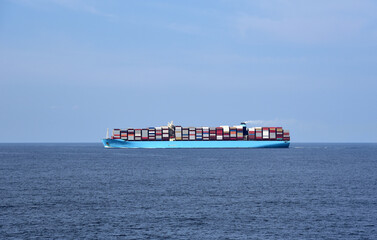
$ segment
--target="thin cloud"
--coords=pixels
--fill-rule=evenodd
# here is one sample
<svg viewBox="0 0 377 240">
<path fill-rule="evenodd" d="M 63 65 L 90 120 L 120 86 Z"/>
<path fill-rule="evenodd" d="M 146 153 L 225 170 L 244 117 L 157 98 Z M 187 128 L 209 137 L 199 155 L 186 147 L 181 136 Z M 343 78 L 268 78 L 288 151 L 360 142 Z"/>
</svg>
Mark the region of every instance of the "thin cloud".
<svg viewBox="0 0 377 240">
<path fill-rule="evenodd" d="M 67 9 L 74 11 L 78 11 L 83 12 L 102 17 L 106 18 L 110 20 L 114 20 L 118 18 L 116 15 L 109 13 L 103 12 L 93 5 L 90 5 L 85 2 L 77 0 L 49 0 L 51 1 L 43 0 L 10 0 L 13 2 L 22 5 L 35 7 L 46 6 L 46 4 L 54 4 Z"/>
<path fill-rule="evenodd" d="M 246 124 L 250 126 L 287 126 L 294 124 L 297 122 L 295 119 L 276 119 L 274 120 L 251 120 L 245 121 Z"/>
<path fill-rule="evenodd" d="M 285 41 L 305 44 L 331 42 L 348 41 L 365 38 L 369 31 L 365 31 L 375 25 L 372 24 L 376 19 L 375 15 L 370 13 L 377 11 L 377 4 L 370 2 L 361 5 L 358 1 L 330 1 L 331 3 L 323 1 L 308 2 L 296 1 L 272 1 L 276 4 L 269 4 L 261 3 L 255 6 L 260 10 L 258 15 L 253 14 L 243 11 L 234 16 L 234 25 L 240 35 L 244 37 L 251 36 L 258 38 L 259 36 L 266 37 L 279 41 Z"/>
</svg>

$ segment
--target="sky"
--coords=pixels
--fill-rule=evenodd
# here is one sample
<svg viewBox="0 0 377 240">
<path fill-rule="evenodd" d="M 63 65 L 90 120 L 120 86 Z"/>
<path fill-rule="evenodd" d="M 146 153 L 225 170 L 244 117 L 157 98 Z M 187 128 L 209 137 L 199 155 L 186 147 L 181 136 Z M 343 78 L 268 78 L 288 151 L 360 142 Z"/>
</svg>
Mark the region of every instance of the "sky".
<svg viewBox="0 0 377 240">
<path fill-rule="evenodd" d="M 290 130 L 292 142 L 377 142 L 377 0 L 320 0 L 312 1 L 290 0 L 189 0 L 185 1 L 167 0 L 120 1 L 46 0 L 1 0 L 0 5 L 0 142 L 99 142 L 106 134 L 106 128 L 139 128 L 165 125 L 170 121 L 182 126 L 204 126 L 237 125 L 242 121 L 249 121 L 249 126 L 281 126 Z"/>
</svg>

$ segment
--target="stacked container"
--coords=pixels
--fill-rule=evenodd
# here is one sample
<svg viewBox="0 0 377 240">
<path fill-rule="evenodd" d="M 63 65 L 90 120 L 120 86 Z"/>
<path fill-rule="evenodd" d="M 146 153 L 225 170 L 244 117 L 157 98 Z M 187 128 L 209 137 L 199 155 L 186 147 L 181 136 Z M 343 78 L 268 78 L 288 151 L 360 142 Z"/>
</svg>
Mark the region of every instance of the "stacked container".
<svg viewBox="0 0 377 240">
<path fill-rule="evenodd" d="M 152 141 L 156 139 L 156 129 L 154 127 L 150 127 L 148 133 L 148 137 L 149 141 Z"/>
<path fill-rule="evenodd" d="M 156 140 L 160 140 L 158 141 L 162 140 L 162 128 L 160 127 L 156 127 Z"/>
<path fill-rule="evenodd" d="M 262 130 L 263 140 L 268 140 L 269 138 L 269 128 L 267 127 L 263 127 Z"/>
<path fill-rule="evenodd" d="M 120 134 L 121 139 L 126 140 L 128 139 L 127 130 L 122 130 L 121 129 Z"/>
<path fill-rule="evenodd" d="M 260 127 L 256 127 L 255 130 L 255 139 L 258 140 L 262 140 L 262 128 Z"/>
<path fill-rule="evenodd" d="M 210 134 L 210 140 L 216 140 L 216 128 L 215 127 L 211 127 L 209 128 Z"/>
<path fill-rule="evenodd" d="M 141 139 L 141 129 L 135 129 L 135 141 L 140 141 Z"/>
<path fill-rule="evenodd" d="M 149 136 L 148 131 L 148 129 L 142 129 L 141 135 L 141 139 L 144 141 L 148 141 Z"/>
<path fill-rule="evenodd" d="M 238 126 L 236 127 L 237 131 L 237 140 L 243 140 L 244 136 L 243 138 L 243 127 L 242 126 Z"/>
<path fill-rule="evenodd" d="M 184 141 L 188 141 L 189 139 L 189 128 L 182 128 L 182 140 Z"/>
<path fill-rule="evenodd" d="M 249 128 L 248 131 L 248 140 L 255 140 L 255 128 Z"/>
<path fill-rule="evenodd" d="M 169 128 L 167 126 L 163 126 L 162 129 L 162 140 L 164 141 L 168 141 L 169 139 Z"/>
<path fill-rule="evenodd" d="M 203 140 L 209 140 L 210 138 L 210 132 L 209 127 L 203 127 Z"/>
<path fill-rule="evenodd" d="M 283 136 L 283 140 L 286 141 L 290 141 L 290 137 L 289 130 L 284 130 Z"/>
<path fill-rule="evenodd" d="M 203 129 L 201 128 L 196 128 L 196 140 L 203 140 Z"/>
<path fill-rule="evenodd" d="M 190 141 L 194 141 L 196 137 L 196 128 L 194 127 L 190 127 L 189 130 L 189 139 Z"/>
<path fill-rule="evenodd" d="M 235 127 L 230 127 L 230 140 L 236 140 L 237 138 L 237 128 Z"/>
<path fill-rule="evenodd" d="M 283 140 L 283 131 L 282 127 L 277 127 L 276 130 L 276 140 L 281 141 Z"/>
<path fill-rule="evenodd" d="M 223 128 L 223 140 L 230 140 L 230 127 L 228 126 L 219 126 Z"/>
<path fill-rule="evenodd" d="M 290 135 L 288 130 L 285 130 L 281 127 L 254 127 L 245 130 L 243 126 L 237 126 L 231 127 L 227 126 L 213 127 L 206 127 L 196 128 L 194 127 L 186 128 L 179 126 L 175 126 L 174 130 L 168 129 L 170 128 L 166 126 L 153 128 L 153 127 L 141 129 L 113 129 L 113 133 L 110 139 L 121 139 L 131 141 L 146 141 L 161 140 L 168 141 L 173 135 L 177 141 L 213 140 L 265 140 L 290 141 Z"/>
<path fill-rule="evenodd" d="M 216 127 L 216 140 L 223 140 L 223 128 L 221 127 Z"/>
<path fill-rule="evenodd" d="M 274 127 L 270 127 L 269 130 L 270 136 L 270 140 L 276 140 L 276 128 Z"/>
<path fill-rule="evenodd" d="M 178 141 L 182 140 L 182 127 L 180 126 L 175 126 L 175 140 L 179 140 Z"/>
<path fill-rule="evenodd" d="M 121 138 L 120 133 L 120 129 L 113 129 L 113 139 L 120 139 Z"/>
<path fill-rule="evenodd" d="M 131 141 L 135 140 L 135 130 L 131 128 L 127 130 L 128 138 L 129 141 Z"/>
</svg>

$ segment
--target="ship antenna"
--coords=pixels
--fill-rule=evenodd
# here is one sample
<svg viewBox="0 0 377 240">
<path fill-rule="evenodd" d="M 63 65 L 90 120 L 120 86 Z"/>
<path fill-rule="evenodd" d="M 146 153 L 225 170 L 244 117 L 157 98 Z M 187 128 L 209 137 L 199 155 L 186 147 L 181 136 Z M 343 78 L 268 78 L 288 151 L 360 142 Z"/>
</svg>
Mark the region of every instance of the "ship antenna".
<svg viewBox="0 0 377 240">
<path fill-rule="evenodd" d="M 106 139 L 109 139 L 109 128 L 107 128 Z"/>
</svg>

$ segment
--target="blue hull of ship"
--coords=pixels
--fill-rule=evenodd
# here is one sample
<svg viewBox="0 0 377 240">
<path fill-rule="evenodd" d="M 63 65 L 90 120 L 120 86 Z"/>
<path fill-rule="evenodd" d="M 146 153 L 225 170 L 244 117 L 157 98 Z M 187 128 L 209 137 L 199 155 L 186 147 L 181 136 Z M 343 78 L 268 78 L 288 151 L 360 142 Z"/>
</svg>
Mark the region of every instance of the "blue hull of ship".
<svg viewBox="0 0 377 240">
<path fill-rule="evenodd" d="M 105 148 L 168 148 L 288 148 L 290 143 L 289 141 L 128 141 L 117 139 L 102 139 Z"/>
</svg>

